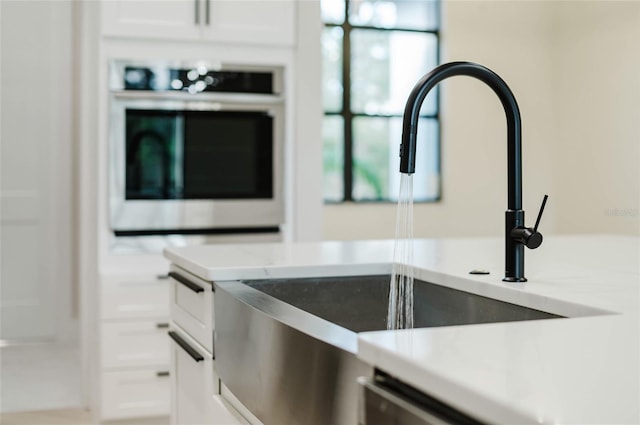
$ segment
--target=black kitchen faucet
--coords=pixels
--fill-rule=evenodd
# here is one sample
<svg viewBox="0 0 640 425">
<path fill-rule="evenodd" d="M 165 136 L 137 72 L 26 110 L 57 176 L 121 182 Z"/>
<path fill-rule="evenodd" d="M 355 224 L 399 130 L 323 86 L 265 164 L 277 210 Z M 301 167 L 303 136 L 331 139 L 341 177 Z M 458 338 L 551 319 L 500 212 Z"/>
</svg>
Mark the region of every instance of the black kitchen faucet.
<svg viewBox="0 0 640 425">
<path fill-rule="evenodd" d="M 533 250 L 541 245 L 543 237 L 537 230 L 547 198 L 545 194 L 534 229 L 525 227 L 525 215 L 522 209 L 522 169 L 521 124 L 520 112 L 515 97 L 507 85 L 496 73 L 481 65 L 469 62 L 452 62 L 439 66 L 421 78 L 410 93 L 404 111 L 402 141 L 400 148 L 400 173 L 411 174 L 415 173 L 416 142 L 420 108 L 427 94 L 440 82 L 449 77 L 460 75 L 476 78 L 488 85 L 498 96 L 506 112 L 508 140 L 508 205 L 505 215 L 505 276 L 503 280 L 507 282 L 527 282 L 524 273 L 524 245 Z"/>
</svg>

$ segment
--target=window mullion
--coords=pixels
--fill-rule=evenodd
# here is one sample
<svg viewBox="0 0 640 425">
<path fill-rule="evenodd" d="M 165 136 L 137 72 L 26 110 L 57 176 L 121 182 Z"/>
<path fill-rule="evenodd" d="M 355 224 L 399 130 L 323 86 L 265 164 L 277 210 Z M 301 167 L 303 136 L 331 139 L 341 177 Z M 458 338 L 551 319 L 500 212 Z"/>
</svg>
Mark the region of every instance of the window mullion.
<svg viewBox="0 0 640 425">
<path fill-rule="evenodd" d="M 353 201 L 353 138 L 352 121 L 353 115 L 351 109 L 351 45 L 350 41 L 351 31 L 351 26 L 349 22 L 349 0 L 345 0 L 345 20 L 343 26 L 343 67 L 342 71 L 343 83 L 343 99 L 342 112 L 344 123 L 344 201 Z"/>
</svg>

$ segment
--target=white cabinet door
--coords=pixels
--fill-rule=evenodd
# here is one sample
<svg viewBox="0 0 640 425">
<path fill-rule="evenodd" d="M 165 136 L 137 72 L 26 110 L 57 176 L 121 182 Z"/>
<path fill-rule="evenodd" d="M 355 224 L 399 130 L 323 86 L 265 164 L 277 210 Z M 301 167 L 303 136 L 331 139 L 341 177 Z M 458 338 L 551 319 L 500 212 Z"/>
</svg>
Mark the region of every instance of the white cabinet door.
<svg viewBox="0 0 640 425">
<path fill-rule="evenodd" d="M 66 321 L 71 322 L 71 201 L 71 183 L 72 110 L 71 93 L 72 2 L 38 2 L 0 1 L 1 116 L 0 137 L 0 290 L 2 294 L 0 308 L 0 339 L 23 340 L 54 339 L 57 331 L 64 333 Z"/>
<path fill-rule="evenodd" d="M 293 45 L 295 41 L 296 0 L 102 0 L 102 35 L 138 38 L 154 38 L 178 40 L 190 40 L 267 45 Z"/>
<path fill-rule="evenodd" d="M 185 334 L 174 329 L 172 333 L 173 341 L 171 351 L 172 360 L 170 369 L 171 379 L 171 423 L 182 425 L 233 425 L 247 423 L 241 419 L 238 413 L 234 412 L 223 403 L 219 394 L 219 379 L 214 370 L 212 356 L 201 346 Z"/>
<path fill-rule="evenodd" d="M 202 6 L 200 0 L 102 0 L 102 34 L 108 36 L 152 38 L 189 39 L 197 39 L 201 34 L 200 20 L 205 21 L 200 9 Z"/>
<path fill-rule="evenodd" d="M 210 2 L 209 8 L 208 23 L 204 28 L 205 37 L 209 39 L 224 42 L 235 42 L 251 44 L 274 45 L 295 45 L 295 32 L 296 0 L 238 0 L 234 1 L 216 0 L 205 0 Z"/>
</svg>

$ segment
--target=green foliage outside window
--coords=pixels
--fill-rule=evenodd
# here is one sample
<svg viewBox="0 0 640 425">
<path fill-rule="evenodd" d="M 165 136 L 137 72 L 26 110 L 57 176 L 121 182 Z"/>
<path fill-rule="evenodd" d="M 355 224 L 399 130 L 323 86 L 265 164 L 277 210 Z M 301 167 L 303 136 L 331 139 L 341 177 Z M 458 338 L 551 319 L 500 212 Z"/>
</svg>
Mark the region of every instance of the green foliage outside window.
<svg viewBox="0 0 640 425">
<path fill-rule="evenodd" d="M 325 120 L 323 128 L 324 150 L 324 195 L 326 201 L 391 201 L 397 199 L 399 175 L 398 166 L 398 152 L 404 103 L 411 89 L 418 79 L 438 64 L 439 24 L 439 4 L 437 0 L 322 0 L 322 9 L 325 26 L 322 42 L 323 50 L 323 102 L 325 110 Z M 422 116 L 419 134 L 418 167 L 414 183 L 414 196 L 417 201 L 430 201 L 439 199 L 439 125 L 437 94 L 427 98 L 421 112 Z"/>
</svg>

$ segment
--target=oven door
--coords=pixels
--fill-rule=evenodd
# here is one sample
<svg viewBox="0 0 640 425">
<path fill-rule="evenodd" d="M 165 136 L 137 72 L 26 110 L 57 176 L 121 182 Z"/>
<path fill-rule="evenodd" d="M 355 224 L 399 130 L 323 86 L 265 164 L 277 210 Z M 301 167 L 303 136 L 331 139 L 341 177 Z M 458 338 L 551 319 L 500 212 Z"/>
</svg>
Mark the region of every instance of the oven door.
<svg viewBox="0 0 640 425">
<path fill-rule="evenodd" d="M 250 230 L 254 228 L 274 227 L 284 223 L 283 180 L 283 106 L 278 97 L 248 96 L 200 95 L 197 100 L 187 94 L 163 95 L 121 92 L 112 96 L 110 147 L 110 213 L 112 230 L 119 234 L 140 232 L 163 233 L 225 229 Z"/>
</svg>

